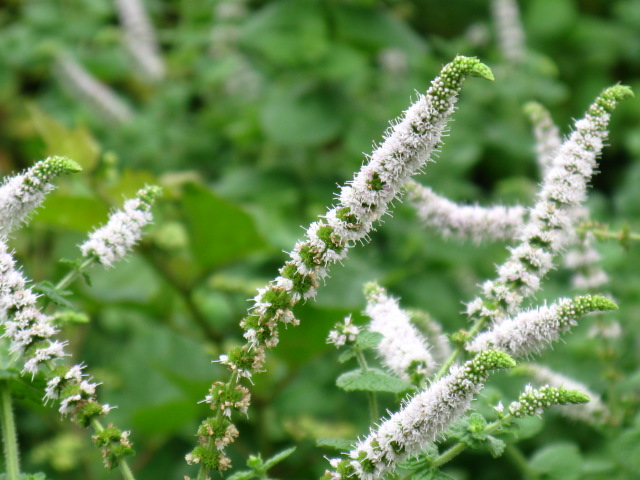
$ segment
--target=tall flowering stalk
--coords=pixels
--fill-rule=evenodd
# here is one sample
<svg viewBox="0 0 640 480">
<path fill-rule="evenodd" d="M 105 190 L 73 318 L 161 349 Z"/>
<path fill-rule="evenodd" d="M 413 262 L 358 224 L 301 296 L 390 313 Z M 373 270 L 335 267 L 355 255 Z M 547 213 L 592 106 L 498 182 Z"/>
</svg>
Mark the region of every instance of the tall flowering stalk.
<svg viewBox="0 0 640 480">
<path fill-rule="evenodd" d="M 408 314 L 400 308 L 397 300 L 389 296 L 386 290 L 374 283 L 365 284 L 365 293 L 367 300 L 365 314 L 370 317 L 369 330 L 379 333 L 383 336 L 376 349 L 384 365 L 389 371 L 406 380 L 418 385 L 425 379 L 427 374 L 434 369 L 435 361 L 429 351 L 427 341 L 411 322 Z"/>
<path fill-rule="evenodd" d="M 4 238 L 0 237 L 0 308 L 4 313 L 2 324 L 4 335 L 10 342 L 10 353 L 17 357 L 23 365 L 22 374 L 29 374 L 33 377 L 39 370 L 44 370 L 47 384 L 43 403 L 54 401 L 59 403 L 59 412 L 63 415 L 69 415 L 79 425 L 83 427 L 93 426 L 96 431 L 94 441 L 102 450 L 106 465 L 110 468 L 120 465 L 126 478 L 132 478 L 127 465 L 121 462 L 122 458 L 134 452 L 128 438 L 128 433 L 111 426 L 103 428 L 98 419 L 114 408 L 96 401 L 96 383 L 85 373 L 83 365 L 68 366 L 60 364 L 60 360 L 68 355 L 65 351 L 66 342 L 55 340 L 54 335 L 58 333 L 51 317 L 42 313 L 37 306 L 37 297 L 27 285 L 27 281 L 17 268 Z"/>
<path fill-rule="evenodd" d="M 63 87 L 74 97 L 78 97 L 107 121 L 116 124 L 127 124 L 133 119 L 133 111 L 113 90 L 90 74 L 83 66 L 66 54 L 59 54 L 56 59 L 54 66 L 55 73 Z"/>
<path fill-rule="evenodd" d="M 408 199 L 415 208 L 420 219 L 427 225 L 442 233 L 445 237 L 454 236 L 460 239 L 470 239 L 476 242 L 486 240 L 497 241 L 514 239 L 518 230 L 523 226 L 526 208 L 519 206 L 507 207 L 503 206 L 483 207 L 476 205 L 459 205 L 435 193 L 429 188 L 411 180 L 407 185 Z"/>
<path fill-rule="evenodd" d="M 348 250 L 358 242 L 366 241 L 375 224 L 386 212 L 391 201 L 399 196 L 402 185 L 414 174 L 422 168 L 439 145 L 448 119 L 452 112 L 464 79 L 468 75 L 493 79 L 490 69 L 476 59 L 460 56 L 444 67 L 439 76 L 432 83 L 426 95 L 422 95 L 388 131 L 385 140 L 374 152 L 352 181 L 341 188 L 337 205 L 328 211 L 322 220 L 313 223 L 307 231 L 305 239 L 297 243 L 277 278 L 257 293 L 249 314 L 241 323 L 248 344 L 233 350 L 221 358 L 221 362 L 231 371 L 231 378 L 227 384 L 211 389 L 223 394 L 210 395 L 210 406 L 217 414 L 203 423 L 199 431 L 200 445 L 186 457 L 189 462 L 202 464 L 197 480 L 204 480 L 210 470 L 227 468 L 229 463 L 222 450 L 215 448 L 218 440 L 223 438 L 230 422 L 225 416 L 226 408 L 222 399 L 234 394 L 239 377 L 249 377 L 262 368 L 266 348 L 274 347 L 278 341 L 277 327 L 280 323 L 297 324 L 292 308 L 302 300 L 313 297 L 321 279 L 325 277 L 329 266 L 346 258 Z"/>
<path fill-rule="evenodd" d="M 495 325 L 491 330 L 481 333 L 470 342 L 466 349 L 472 352 L 477 352 L 491 348 L 499 349 L 516 357 L 525 356 L 532 353 L 537 352 L 552 342 L 557 341 L 561 335 L 577 324 L 577 320 L 588 313 L 599 311 L 605 311 L 617 309 L 616 304 L 604 297 L 588 295 L 571 299 L 562 299 L 550 306 L 545 306 L 523 312 L 512 318 Z"/>
<path fill-rule="evenodd" d="M 520 395 L 517 401 L 511 403 L 509 407 L 509 412 L 512 416 L 517 418 L 526 416 L 539 415 L 543 413 L 544 409 L 558 405 L 569 405 L 569 406 L 586 404 L 589 400 L 589 396 L 581 391 L 576 389 L 568 389 L 562 386 L 559 387 L 546 385 L 538 389 L 534 389 L 531 385 L 527 385 L 524 392 Z"/>
<path fill-rule="evenodd" d="M 521 23 L 519 9 L 516 0 L 492 0 L 492 9 L 496 33 L 498 38 L 498 44 L 505 59 L 510 63 L 515 64 L 519 64 L 523 62 L 526 55 L 525 38 L 525 34 Z"/>
<path fill-rule="evenodd" d="M 348 453 L 349 459 L 334 459 L 330 461 L 334 470 L 325 474 L 324 480 L 335 480 L 352 479 L 373 480 L 393 471 L 399 462 L 420 452 L 426 444 L 433 441 L 455 420 L 467 411 L 475 395 L 481 389 L 491 370 L 515 367 L 515 361 L 505 353 L 495 350 L 482 352 L 462 366 L 454 366 L 446 377 L 442 378 L 406 402 L 403 408 L 381 424 L 362 440 Z"/>
<path fill-rule="evenodd" d="M 535 141 L 535 147 L 537 160 L 543 177 L 551 170 L 556 155 L 562 144 L 562 141 L 559 129 L 554 123 L 548 110 L 540 104 L 536 102 L 530 102 L 525 105 L 525 113 L 528 115 L 532 125 Z"/>
<path fill-rule="evenodd" d="M 65 157 L 53 156 L 39 162 L 21 174 L 8 178 L 0 188 L 0 235 L 8 235 L 27 220 L 30 213 L 42 203 L 46 194 L 55 188 L 52 182 L 59 175 L 78 172 L 82 169 L 77 163 Z"/>
<path fill-rule="evenodd" d="M 529 219 L 518 235 L 519 245 L 511 249 L 511 254 L 507 261 L 498 268 L 498 279 L 483 283 L 484 298 L 479 297 L 467 305 L 467 312 L 470 317 L 479 319 L 477 330 L 487 321 L 498 322 L 507 316 L 515 314 L 525 298 L 530 296 L 539 289 L 541 280 L 553 266 L 553 258 L 566 244 L 574 218 L 573 212 L 585 200 L 587 186 L 597 165 L 597 160 L 608 134 L 607 128 L 611 113 L 619 101 L 633 95 L 627 86 L 618 85 L 604 90 L 588 110 L 586 116 L 575 123 L 575 130 L 560 148 L 545 178 L 536 203 L 530 211 Z"/>
<path fill-rule="evenodd" d="M 110 267 L 125 256 L 142 237 L 142 228 L 151 222 L 153 217 L 150 211 L 153 204 L 162 192 L 158 186 L 147 186 L 137 192 L 136 197 L 126 201 L 122 209 L 111 214 L 107 224 L 90 234 L 88 240 L 80 246 L 83 256 L 94 259 L 105 267 Z"/>
<path fill-rule="evenodd" d="M 123 27 L 124 33 L 125 46 L 137 64 L 143 76 L 153 81 L 161 80 L 165 74 L 165 68 L 163 60 L 160 54 L 160 50 L 152 24 L 145 8 L 143 0 L 115 0 L 120 20 Z"/>
</svg>

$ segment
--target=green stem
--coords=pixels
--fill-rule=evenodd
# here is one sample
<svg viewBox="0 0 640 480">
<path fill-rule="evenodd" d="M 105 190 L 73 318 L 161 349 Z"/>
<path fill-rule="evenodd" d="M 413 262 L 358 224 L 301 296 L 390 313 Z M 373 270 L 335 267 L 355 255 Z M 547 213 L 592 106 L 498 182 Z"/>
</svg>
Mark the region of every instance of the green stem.
<svg viewBox="0 0 640 480">
<path fill-rule="evenodd" d="M 128 464 L 124 459 L 120 459 L 118 465 L 124 479 L 127 480 L 136 480 Z M 105 429 L 101 422 L 97 419 L 93 419 L 91 423 L 96 433 L 100 433 Z"/>
<path fill-rule="evenodd" d="M 449 370 L 452 365 L 460 354 L 464 352 L 464 343 L 468 340 L 474 337 L 482 328 L 487 321 L 487 317 L 479 317 L 468 332 L 465 333 L 465 342 L 458 343 L 454 350 L 449 357 L 442 366 L 432 381 L 433 383 L 443 377 Z"/>
<path fill-rule="evenodd" d="M 19 449 L 17 440 L 17 436 L 12 405 L 12 399 L 8 381 L 4 380 L 0 382 L 0 405 L 2 429 L 2 433 L 4 448 L 4 456 L 7 475 L 8 480 L 18 480 L 20 474 L 19 459 Z"/>
<path fill-rule="evenodd" d="M 374 424 L 379 418 L 379 412 L 377 398 L 374 392 L 368 391 L 368 395 L 370 414 L 371 419 Z M 368 369 L 368 365 L 362 351 L 356 349 L 356 358 L 363 372 L 366 372 Z"/>
<path fill-rule="evenodd" d="M 538 475 L 529 465 L 526 458 L 520 450 L 514 445 L 508 445 L 505 450 L 505 453 L 510 459 L 514 465 L 522 473 L 524 480 L 538 480 Z"/>
<path fill-rule="evenodd" d="M 593 233 L 595 237 L 601 240 L 606 239 L 615 239 L 621 241 L 629 240 L 640 241 L 640 234 L 636 233 L 630 232 L 624 228 L 617 232 L 613 232 L 607 229 L 596 228 L 590 227 L 588 225 L 577 228 L 577 232 L 581 234 L 588 232 Z"/>
<path fill-rule="evenodd" d="M 71 270 L 56 284 L 55 289 L 60 292 L 67 287 L 73 283 L 83 272 L 97 260 L 97 257 L 91 256 L 84 260 L 81 264 L 75 267 Z"/>
</svg>

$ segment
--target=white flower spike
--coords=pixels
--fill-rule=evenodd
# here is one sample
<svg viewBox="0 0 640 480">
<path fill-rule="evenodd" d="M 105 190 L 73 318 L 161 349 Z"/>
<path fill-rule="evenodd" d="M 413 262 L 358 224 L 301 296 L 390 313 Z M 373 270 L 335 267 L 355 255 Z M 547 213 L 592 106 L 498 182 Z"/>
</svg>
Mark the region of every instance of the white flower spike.
<svg viewBox="0 0 640 480">
<path fill-rule="evenodd" d="M 82 170 L 77 163 L 65 157 L 53 156 L 39 162 L 21 174 L 8 178 L 0 188 L 0 235 L 8 235 L 19 226 L 27 221 L 29 214 L 41 204 L 46 194 L 55 188 L 52 182 L 54 178 L 62 174 L 76 173 Z"/>
</svg>

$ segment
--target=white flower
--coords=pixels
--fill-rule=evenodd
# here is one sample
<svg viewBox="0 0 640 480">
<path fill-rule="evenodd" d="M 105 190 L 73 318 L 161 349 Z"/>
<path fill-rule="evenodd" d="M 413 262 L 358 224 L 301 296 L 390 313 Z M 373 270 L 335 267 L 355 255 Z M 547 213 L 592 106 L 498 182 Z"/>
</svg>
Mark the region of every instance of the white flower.
<svg viewBox="0 0 640 480">
<path fill-rule="evenodd" d="M 130 122 L 134 116 L 130 107 L 107 86 L 94 77 L 76 61 L 67 55 L 60 55 L 56 58 L 55 71 L 61 84 L 72 96 L 79 97 L 107 121 L 117 124 L 125 124 Z"/>
<path fill-rule="evenodd" d="M 447 376 L 434 383 L 427 389 L 407 401 L 399 412 L 395 413 L 356 445 L 349 454 L 351 466 L 355 469 L 354 477 L 365 480 L 377 479 L 392 471 L 397 463 L 419 452 L 425 444 L 432 441 L 447 428 L 450 423 L 462 415 L 468 408 L 474 396 L 481 388 L 491 369 L 513 367 L 516 363 L 507 355 L 498 351 L 487 351 L 479 354 L 472 360 L 461 366 L 453 367 Z M 340 479 L 346 478 L 334 471 L 334 478 Z M 333 461 L 332 466 L 336 469 L 340 462 Z"/>
<path fill-rule="evenodd" d="M 335 325 L 335 330 L 330 331 L 327 339 L 327 343 L 332 343 L 338 348 L 344 346 L 347 342 L 351 343 L 355 342 L 357 336 L 360 332 L 360 328 L 352 323 L 351 315 L 344 318 L 344 322 Z"/>
<path fill-rule="evenodd" d="M 323 220 L 312 223 L 307 231 L 305 240 L 297 242 L 290 254 L 291 258 L 280 271 L 279 278 L 269 284 L 264 292 L 255 299 L 257 319 L 244 320 L 244 329 L 252 328 L 261 334 L 262 341 L 266 344 L 267 333 L 273 337 L 277 335 L 276 317 L 271 312 L 284 312 L 288 315 L 292 307 L 302 298 L 310 298 L 314 295 L 320 280 L 326 276 L 328 267 L 346 257 L 348 249 L 358 242 L 366 241 L 375 224 L 387 211 L 389 204 L 400 195 L 401 188 L 408 179 L 422 168 L 439 145 L 449 116 L 453 111 L 457 96 L 465 76 L 472 75 L 493 78 L 489 69 L 474 58 L 459 57 L 443 68 L 441 75 L 433 81 L 426 95 L 422 95 L 387 132 L 385 140 L 373 153 L 368 161 L 348 184 L 341 188 L 338 205 L 328 211 Z M 280 278 L 292 280 L 289 284 L 284 284 Z M 268 302 L 271 308 L 262 308 Z"/>
<path fill-rule="evenodd" d="M 408 198 L 416 210 L 420 219 L 427 225 L 439 232 L 445 237 L 454 236 L 461 239 L 471 239 L 476 242 L 487 240 L 512 240 L 522 226 L 526 212 L 526 208 L 519 206 L 506 207 L 502 206 L 484 207 L 476 205 L 459 205 L 435 193 L 431 189 L 411 180 L 407 185 Z"/>
<path fill-rule="evenodd" d="M 529 102 L 525 107 L 525 111 L 529 116 L 531 122 L 534 128 L 535 147 L 537 159 L 543 178 L 551 168 L 556 155 L 561 146 L 562 142 L 559 129 L 554 123 L 549 112 L 540 104 L 536 102 Z"/>
<path fill-rule="evenodd" d="M 7 178 L 0 188 L 0 235 L 6 236 L 17 227 L 26 221 L 30 213 L 40 205 L 48 192 L 55 188 L 51 182 L 56 177 L 62 174 L 79 172 L 81 169 L 79 165 L 68 158 L 56 156 L 52 156 L 37 163 L 22 174 Z"/>
<path fill-rule="evenodd" d="M 119 17 L 124 30 L 125 45 L 140 69 L 143 76 L 153 81 L 161 80 L 165 74 L 165 69 L 158 44 L 153 27 L 144 6 L 143 0 L 116 0 Z"/>
<path fill-rule="evenodd" d="M 84 257 L 95 256 L 100 264 L 106 267 L 110 267 L 125 256 L 141 238 L 143 227 L 152 221 L 153 217 L 150 211 L 151 206 L 160 193 L 159 187 L 146 187 L 137 192 L 137 197 L 126 201 L 122 209 L 115 212 L 110 215 L 108 223 L 104 226 L 91 233 L 88 240 L 79 247 Z"/>
<path fill-rule="evenodd" d="M 398 301 L 387 294 L 386 290 L 374 283 L 365 285 L 365 292 L 367 299 L 365 314 L 371 318 L 369 330 L 380 333 L 383 337 L 376 347 L 378 353 L 384 365 L 389 371 L 406 380 L 411 381 L 413 375 L 417 375 L 420 382 L 435 366 L 435 362 L 427 347 L 427 341 L 411 323 L 408 314 L 399 307 Z"/>
<path fill-rule="evenodd" d="M 632 95 L 628 87 L 618 85 L 605 90 L 590 107 L 585 117 L 575 123 L 575 130 L 562 145 L 545 176 L 537 202 L 530 211 L 528 222 L 524 225 L 517 237 L 520 245 L 512 250 L 509 259 L 498 270 L 498 278 L 484 289 L 486 301 L 480 309 L 476 301 L 471 302 L 474 313 L 479 312 L 492 321 L 499 322 L 507 315 L 515 315 L 523 299 L 532 295 L 539 288 L 540 282 L 552 266 L 551 259 L 572 240 L 571 227 L 575 220 L 576 210 L 586 197 L 587 185 L 597 165 L 597 158 L 608 134 L 607 127 L 611 112 L 619 101 Z M 488 311 L 484 309 L 490 304 L 498 304 Z"/>
<path fill-rule="evenodd" d="M 559 339 L 560 335 L 576 325 L 576 320 L 590 312 L 611 310 L 617 308 L 613 302 L 604 297 L 588 295 L 571 299 L 562 299 L 550 306 L 545 306 L 523 312 L 512 319 L 505 320 L 495 325 L 491 330 L 481 333 L 467 345 L 467 350 L 477 352 L 492 348 L 498 349 L 516 357 L 527 355 L 539 351 L 550 343 Z"/>
<path fill-rule="evenodd" d="M 526 53 L 525 44 L 525 36 L 520 19 L 518 6 L 515 0 L 493 0 L 492 4 L 492 8 L 498 41 L 502 54 L 508 62 L 516 64 L 521 63 L 525 58 Z"/>
</svg>

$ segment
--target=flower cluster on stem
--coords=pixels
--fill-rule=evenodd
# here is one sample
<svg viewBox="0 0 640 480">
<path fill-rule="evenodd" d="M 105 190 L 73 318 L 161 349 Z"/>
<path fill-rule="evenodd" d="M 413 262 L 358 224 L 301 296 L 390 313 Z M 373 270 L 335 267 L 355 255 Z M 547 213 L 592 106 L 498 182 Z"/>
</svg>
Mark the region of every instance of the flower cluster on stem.
<svg viewBox="0 0 640 480">
<path fill-rule="evenodd" d="M 54 189 L 52 182 L 56 177 L 62 174 L 75 173 L 81 171 L 81 167 L 75 162 L 65 157 L 53 156 L 37 163 L 23 173 L 9 178 L 4 183 L 0 188 L 0 235 L 7 236 L 16 228 L 26 221 L 30 213 L 40 205 L 48 192 Z"/>
<path fill-rule="evenodd" d="M 513 64 L 518 64 L 522 63 L 526 55 L 525 40 L 525 34 L 520 19 L 519 9 L 516 0 L 493 0 L 492 7 L 495 27 L 499 46 L 503 56 L 509 62 Z"/>
<path fill-rule="evenodd" d="M 420 95 L 418 99 L 388 131 L 384 142 L 376 149 L 351 182 L 341 188 L 337 205 L 329 210 L 322 219 L 311 224 L 304 239 L 298 242 L 290 254 L 290 258 L 280 270 L 277 278 L 258 291 L 248 314 L 241 322 L 247 344 L 231 351 L 222 361 L 231 371 L 233 380 L 227 385 L 230 390 L 239 376 L 248 376 L 261 369 L 266 348 L 274 347 L 278 341 L 278 327 L 281 323 L 297 325 L 298 321 L 291 309 L 302 300 L 315 296 L 320 280 L 326 277 L 329 266 L 346 258 L 348 250 L 358 242 L 366 241 L 375 224 L 387 212 L 389 204 L 399 196 L 403 184 L 423 167 L 438 147 L 448 119 L 452 112 L 465 77 L 471 75 L 492 79 L 491 70 L 477 59 L 459 56 L 444 67 L 425 95 Z M 204 465 L 198 479 L 205 479 L 207 469 L 217 468 L 214 461 Z M 192 453 L 188 460 L 194 463 L 205 460 L 205 456 L 197 456 Z M 208 442 L 209 452 L 213 452 L 213 443 Z M 220 408 L 212 403 L 215 412 Z"/>
<path fill-rule="evenodd" d="M 111 214 L 107 224 L 91 233 L 88 240 L 79 247 L 84 257 L 95 257 L 99 263 L 105 267 L 109 267 L 124 257 L 142 237 L 142 228 L 152 221 L 151 207 L 161 193 L 161 189 L 156 186 L 148 186 L 138 191 L 135 198 L 125 201 L 123 208 Z"/>
<path fill-rule="evenodd" d="M 524 109 L 532 124 L 535 141 L 536 156 L 541 173 L 543 178 L 551 169 L 556 155 L 562 144 L 559 128 L 554 123 L 548 110 L 540 104 L 536 102 L 530 102 L 525 105 Z"/>
<path fill-rule="evenodd" d="M 70 415 L 77 424 L 84 427 L 94 424 L 98 418 L 108 413 L 113 407 L 96 401 L 96 383 L 85 373 L 83 365 L 68 366 L 59 364 L 59 360 L 68 354 L 64 350 L 66 344 L 53 338 L 58 331 L 52 323 L 52 318 L 42 313 L 37 305 L 37 297 L 27 285 L 27 280 L 17 269 L 13 257 L 9 251 L 4 239 L 0 237 L 0 310 L 3 314 L 2 325 L 4 329 L 4 336 L 10 340 L 10 353 L 19 358 L 23 364 L 22 373 L 34 376 L 39 370 L 44 369 L 47 382 L 45 391 L 44 402 L 54 401 L 59 403 L 59 412 L 63 415 Z M 117 466 L 120 458 L 133 453 L 130 443 L 121 439 L 126 433 L 112 426 L 110 440 L 102 445 L 105 462 L 110 468 Z M 120 436 L 116 439 L 116 430 Z"/>
<path fill-rule="evenodd" d="M 389 296 L 386 290 L 375 283 L 365 284 L 365 295 L 367 299 L 365 314 L 370 317 L 369 330 L 382 334 L 382 338 L 376 347 L 377 352 L 382 360 L 383 365 L 391 372 L 404 379 L 418 385 L 425 379 L 427 374 L 435 368 L 435 361 L 429 351 L 427 341 L 412 323 L 407 313 L 400 308 L 397 299 Z"/>
<path fill-rule="evenodd" d="M 499 322 L 509 315 L 515 314 L 524 299 L 532 295 L 539 289 L 541 280 L 553 266 L 553 258 L 566 244 L 575 215 L 574 211 L 586 198 L 587 185 L 597 165 L 597 158 L 608 135 L 607 128 L 611 113 L 619 101 L 632 95 L 631 90 L 625 86 L 618 85 L 606 89 L 589 108 L 586 116 L 575 123 L 575 130 L 558 151 L 552 166 L 545 176 L 537 201 L 530 211 L 529 218 L 518 235 L 519 245 L 511 249 L 510 257 L 498 269 L 498 279 L 483 283 L 483 297 L 478 297 L 467 305 L 467 312 L 470 317 L 480 319 L 481 323 L 488 321 Z"/>
<path fill-rule="evenodd" d="M 127 124 L 133 119 L 133 110 L 108 86 L 97 79 L 72 57 L 64 53 L 57 56 L 54 67 L 57 76 L 61 84 L 72 96 L 77 97 L 107 121 L 116 124 Z"/>
<path fill-rule="evenodd" d="M 525 311 L 512 318 L 495 325 L 491 330 L 479 334 L 467 346 L 468 351 L 477 352 L 492 348 L 496 348 L 516 357 L 524 356 L 539 351 L 552 342 L 557 341 L 561 334 L 568 331 L 577 324 L 577 320 L 588 313 L 599 311 L 605 311 L 617 309 L 617 305 L 609 299 L 601 296 L 586 295 L 572 299 L 562 299 L 549 306 L 544 306 Z"/>
<path fill-rule="evenodd" d="M 507 207 L 503 206 L 483 207 L 476 205 L 459 205 L 435 193 L 430 188 L 413 181 L 407 183 L 408 198 L 416 210 L 420 219 L 427 225 L 442 233 L 444 237 L 454 236 L 463 240 L 470 239 L 476 242 L 487 240 L 497 241 L 513 239 L 524 222 L 526 208 L 519 206 Z"/>
<path fill-rule="evenodd" d="M 120 20 L 124 30 L 124 36 L 125 46 L 139 67 L 143 75 L 150 80 L 154 81 L 161 80 L 165 74 L 165 68 L 153 27 L 144 6 L 142 0 L 117 0 L 116 3 Z"/>
<path fill-rule="evenodd" d="M 379 478 L 392 471 L 399 462 L 419 452 L 427 443 L 431 442 L 467 410 L 476 393 L 481 389 L 491 370 L 516 366 L 514 360 L 505 353 L 495 350 L 480 352 L 475 358 L 460 366 L 454 366 L 448 374 L 406 402 L 403 408 L 388 419 L 357 444 L 349 454 L 349 459 L 331 459 L 331 465 L 334 470 L 326 473 L 324 479 L 331 480 L 353 479 L 372 480 Z"/>
</svg>

